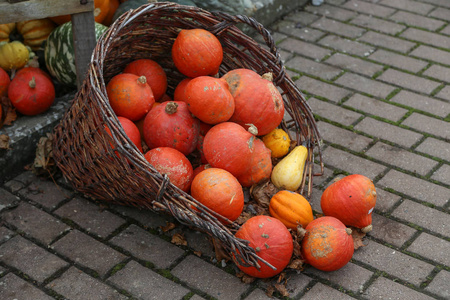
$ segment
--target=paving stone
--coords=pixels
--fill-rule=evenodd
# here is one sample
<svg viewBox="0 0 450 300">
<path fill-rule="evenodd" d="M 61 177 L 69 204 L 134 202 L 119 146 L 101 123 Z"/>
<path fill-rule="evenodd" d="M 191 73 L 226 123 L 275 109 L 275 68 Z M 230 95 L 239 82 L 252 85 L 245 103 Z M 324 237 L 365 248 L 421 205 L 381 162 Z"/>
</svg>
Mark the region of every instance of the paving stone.
<svg viewBox="0 0 450 300">
<path fill-rule="evenodd" d="M 398 171 L 394 170 L 391 170 L 377 183 L 381 186 L 391 188 L 399 192 L 407 195 L 418 200 L 425 201 L 438 206 L 444 206 L 450 198 L 450 190 L 443 187 Z"/>
<path fill-rule="evenodd" d="M 18 235 L 17 235 L 0 246 L 0 261 L 19 270 L 24 273 L 32 279 L 37 281 L 38 283 L 42 283 L 47 278 L 62 268 L 68 265 L 67 263 L 55 255 L 49 252 Z"/>
<path fill-rule="evenodd" d="M 86 274 L 80 270 L 74 267 L 71 267 L 58 278 L 49 283 L 46 287 L 55 291 L 67 299 L 76 300 L 83 300 L 87 299 L 91 300 L 116 299 L 128 299 L 126 296 L 119 294 L 119 292 L 98 280 Z"/>
<path fill-rule="evenodd" d="M 431 260 L 435 262 L 443 265 L 450 266 L 450 257 L 448 251 L 450 246 L 450 242 L 440 238 L 431 235 L 426 233 L 423 233 L 406 249 L 411 252 L 416 253 Z"/>
<path fill-rule="evenodd" d="M 319 39 L 325 35 L 325 32 L 308 27 L 299 27 L 299 22 L 282 20 L 278 22 L 271 27 L 275 30 L 285 35 L 296 37 L 306 41 L 313 42 Z"/>
<path fill-rule="evenodd" d="M 323 192 L 323 191 L 316 188 L 313 188 L 311 199 L 309 199 L 309 202 L 313 210 L 319 213 L 322 213 L 321 204 L 321 196 Z"/>
<path fill-rule="evenodd" d="M 424 75 L 435 78 L 441 81 L 450 82 L 450 68 L 441 66 L 439 65 L 433 65 L 423 73 Z"/>
<path fill-rule="evenodd" d="M 286 66 L 307 74 L 309 74 L 326 80 L 330 80 L 340 74 L 342 71 L 341 69 L 328 65 L 310 60 L 299 56 L 297 56 L 287 61 Z"/>
<path fill-rule="evenodd" d="M 322 121 L 316 122 L 323 139 L 331 143 L 338 144 L 356 152 L 360 152 L 367 148 L 372 141 L 372 139 L 357 134 L 353 132 L 333 125 Z"/>
<path fill-rule="evenodd" d="M 433 17 L 444 20 L 450 21 L 450 9 L 446 9 L 441 7 L 434 10 L 430 13 L 429 14 L 428 16 Z"/>
<path fill-rule="evenodd" d="M 450 26 L 447 26 L 445 27 L 439 31 L 439 33 L 447 35 L 450 35 Z"/>
<path fill-rule="evenodd" d="M 409 55 L 412 56 L 417 56 L 417 57 L 436 62 L 448 65 L 450 65 L 450 57 L 448 54 L 448 52 L 438 49 L 424 45 L 420 45 L 420 46 L 412 51 Z"/>
<path fill-rule="evenodd" d="M 320 185 L 325 181 L 329 179 L 329 178 L 333 176 L 333 172 L 331 169 L 324 167 L 324 170 L 323 175 L 319 176 L 314 176 L 313 179 L 313 186 L 316 187 Z M 321 170 L 319 165 L 318 164 L 314 164 L 314 173 L 316 174 L 320 172 Z"/>
<path fill-rule="evenodd" d="M 154 235 L 140 228 L 135 225 L 131 225 L 126 229 L 109 241 L 113 244 L 122 248 L 138 259 L 148 261 L 154 264 L 156 268 L 163 269 L 169 268 L 176 260 L 183 256 L 184 252 L 183 250 L 157 236 Z"/>
<path fill-rule="evenodd" d="M 395 11 L 396 10 L 385 6 L 378 5 L 374 3 L 364 2 L 362 1 L 352 0 L 347 2 L 342 6 L 344 7 L 351 10 L 358 11 L 358 12 L 370 15 L 374 15 L 380 17 L 386 17 L 394 13 Z"/>
<path fill-rule="evenodd" d="M 318 15 L 325 16 L 329 18 L 338 20 L 342 21 L 346 21 L 352 18 L 357 15 L 357 13 L 353 11 L 351 11 L 334 6 L 329 5 L 327 1 L 323 5 L 317 6 L 313 6 L 311 5 L 305 6 L 304 10 L 313 13 L 314 15 Z"/>
<path fill-rule="evenodd" d="M 302 41 L 293 38 L 289 38 L 278 44 L 279 49 L 280 48 L 290 52 L 300 54 L 312 58 L 321 60 L 332 52 L 328 49 L 324 48 Z"/>
<path fill-rule="evenodd" d="M 284 19 L 300 23 L 302 26 L 306 26 L 312 23 L 319 18 L 319 16 L 311 13 L 306 10 L 298 10 L 300 11 L 295 11 L 286 15 Z"/>
<path fill-rule="evenodd" d="M 402 90 L 389 100 L 398 103 L 420 110 L 431 113 L 440 117 L 446 117 L 450 112 L 450 103 L 425 96 L 405 90 Z"/>
<path fill-rule="evenodd" d="M 12 194 L 6 190 L 2 188 L 0 188 L 0 212 L 5 209 L 7 209 L 16 206 L 20 202 L 20 198 Z"/>
<path fill-rule="evenodd" d="M 389 34 L 394 35 L 400 32 L 406 28 L 404 25 L 401 25 L 394 22 L 388 21 L 369 15 L 361 14 L 351 20 L 351 23 L 364 27 L 370 28 L 374 30 Z"/>
<path fill-rule="evenodd" d="M 338 87 L 334 85 L 323 82 L 306 76 L 303 76 L 295 82 L 298 87 L 302 90 L 305 90 L 311 94 L 323 97 L 333 102 L 337 103 L 343 98 L 351 94 L 351 91 Z"/>
<path fill-rule="evenodd" d="M 395 37 L 379 33 L 372 31 L 368 31 L 357 40 L 359 40 L 373 45 L 400 52 L 405 53 L 409 52 L 412 48 L 417 45 L 413 42 L 412 42 Z"/>
<path fill-rule="evenodd" d="M 289 279 L 287 282 L 286 288 L 289 293 L 291 298 L 295 298 L 299 295 L 304 292 L 305 288 L 309 285 L 312 280 L 313 279 L 309 277 L 303 273 L 294 273 L 290 274 L 289 275 Z"/>
<path fill-rule="evenodd" d="M 248 300 L 270 300 L 274 298 L 268 296 L 267 295 L 263 290 L 259 289 L 255 289 L 255 290 L 251 292 L 248 296 L 243 299 Z"/>
<path fill-rule="evenodd" d="M 206 299 L 198 295 L 195 295 L 188 300 L 204 300 Z M 246 299 L 248 299 L 247 297 Z"/>
<path fill-rule="evenodd" d="M 379 49 L 369 56 L 369 58 L 378 62 L 401 69 L 407 70 L 416 73 L 425 68 L 428 64 L 427 62 L 417 59 L 385 50 Z"/>
<path fill-rule="evenodd" d="M 367 299 L 383 299 L 402 300 L 406 299 L 417 300 L 429 300 L 433 299 L 433 298 L 400 284 L 390 280 L 383 277 L 379 277 L 366 291 L 364 294 Z"/>
<path fill-rule="evenodd" d="M 42 300 L 51 300 L 55 298 L 49 296 L 39 289 L 35 287 L 31 284 L 11 273 L 9 273 L 0 279 L 0 299 L 9 300 L 25 299 Z"/>
<path fill-rule="evenodd" d="M 189 286 L 202 291 L 217 299 L 240 299 L 241 295 L 248 289 L 248 285 L 244 284 L 236 277 L 208 263 L 197 257 L 191 255 L 186 258 L 172 270 L 172 274 L 184 282 Z"/>
<path fill-rule="evenodd" d="M 424 2 L 435 5 L 440 6 L 446 7 L 450 8 L 450 3 L 448 1 L 444 0 L 422 0 L 422 2 Z M 439 9 L 443 8 L 441 7 L 437 8 Z"/>
<path fill-rule="evenodd" d="M 416 232 L 416 230 L 410 227 L 398 222 L 380 215 L 373 213 L 372 216 L 372 223 L 374 230 L 370 231 L 369 235 L 378 239 L 384 242 L 386 242 L 400 248 L 403 244 L 411 238 Z"/>
<path fill-rule="evenodd" d="M 444 99 L 450 101 L 450 86 L 445 86 L 437 95 L 436 93 L 436 97 Z"/>
<path fill-rule="evenodd" d="M 355 74 L 350 73 L 346 73 L 339 77 L 335 82 L 348 88 L 356 90 L 376 97 L 385 98 L 396 88 L 392 86 L 366 77 Z"/>
<path fill-rule="evenodd" d="M 183 226 L 180 226 L 179 229 L 184 236 L 187 242 L 189 247 L 194 251 L 200 252 L 202 256 L 211 258 L 215 258 L 215 251 L 212 243 L 209 236 L 205 233 L 201 232 L 197 230 L 192 230 L 187 228 Z"/>
<path fill-rule="evenodd" d="M 385 102 L 359 94 L 355 94 L 350 98 L 344 102 L 344 105 L 349 106 L 367 113 L 387 119 L 394 121 L 400 120 L 408 111 L 408 110 L 399 107 L 393 106 Z"/>
<path fill-rule="evenodd" d="M 376 137 L 393 142 L 399 145 L 406 147 L 410 147 L 420 140 L 423 136 L 421 134 L 405 129 L 380 121 L 370 118 L 366 117 L 359 123 L 354 127 L 355 129 Z"/>
<path fill-rule="evenodd" d="M 408 89 L 423 93 L 429 94 L 439 86 L 441 86 L 439 82 L 434 81 L 420 77 L 403 72 L 392 69 L 387 69 L 384 73 L 380 75 L 377 79 L 383 81 Z"/>
<path fill-rule="evenodd" d="M 386 168 L 385 166 L 381 165 L 335 148 L 330 146 L 325 149 L 323 153 L 324 160 L 326 164 L 348 172 L 354 174 L 361 174 L 372 179 L 382 173 Z"/>
<path fill-rule="evenodd" d="M 87 231 L 92 233 L 100 237 L 106 237 L 119 227 L 125 223 L 125 220 L 81 197 L 77 197 L 56 210 L 55 213 L 61 217 L 69 219 Z"/>
<path fill-rule="evenodd" d="M 321 278 L 343 287 L 347 290 L 350 290 L 354 292 L 358 292 L 361 287 L 372 277 L 373 273 L 370 271 L 353 263 L 350 262 L 340 269 L 332 272 L 327 272 L 321 271 L 312 267 L 306 269 L 305 272 L 308 274 L 313 274 Z"/>
<path fill-rule="evenodd" d="M 375 209 L 375 211 L 383 213 L 385 213 L 391 210 L 397 203 L 401 198 L 401 197 L 392 193 L 388 192 L 384 190 L 380 187 L 376 185 L 377 199 Z"/>
<path fill-rule="evenodd" d="M 405 38 L 411 40 L 417 41 L 422 43 L 432 45 L 436 47 L 443 48 L 450 48 L 450 37 L 447 37 L 443 35 L 422 30 L 414 28 L 409 28 L 403 32 L 400 36 Z"/>
<path fill-rule="evenodd" d="M 111 207 L 117 212 L 126 217 L 130 218 L 138 222 L 146 228 L 150 228 L 155 229 L 159 228 L 159 227 L 167 225 L 167 222 L 174 222 L 174 217 L 167 214 L 159 214 L 149 210 L 141 209 L 133 207 L 115 205 L 115 206 Z"/>
<path fill-rule="evenodd" d="M 339 53 L 335 53 L 335 54 L 328 58 L 325 62 L 332 65 L 345 69 L 349 70 L 353 72 L 372 77 L 374 74 L 383 70 L 383 66 L 373 63 L 357 58 L 347 55 Z"/>
<path fill-rule="evenodd" d="M 439 163 L 433 160 L 405 150 L 404 149 L 389 145 L 381 142 L 378 142 L 366 152 L 366 155 L 377 159 L 391 165 L 413 172 L 417 173 L 424 176 L 429 172 Z"/>
<path fill-rule="evenodd" d="M 3 185 L 14 193 L 27 186 L 33 182 L 34 181 L 38 179 L 38 177 L 30 171 L 26 171 L 11 179 Z"/>
<path fill-rule="evenodd" d="M 413 113 L 406 119 L 402 123 L 402 124 L 413 128 L 420 131 L 428 133 L 445 138 L 446 140 L 450 139 L 450 124 L 449 122 L 433 118 L 417 113 Z"/>
<path fill-rule="evenodd" d="M 177 299 L 183 299 L 183 297 L 191 291 L 179 285 L 143 266 L 134 261 L 130 261 L 124 268 L 120 270 L 107 280 L 120 289 L 126 290 L 136 298 L 144 300 Z"/>
<path fill-rule="evenodd" d="M 450 218 L 448 214 L 412 201 L 410 200 L 404 200 L 394 211 L 391 216 L 393 216 L 414 224 L 418 225 L 433 232 L 449 237 L 450 235 Z"/>
<path fill-rule="evenodd" d="M 317 42 L 318 44 L 335 49 L 344 53 L 347 53 L 363 57 L 369 56 L 374 50 L 375 52 L 375 47 L 367 45 L 348 39 L 342 38 L 338 36 L 329 34 Z"/>
<path fill-rule="evenodd" d="M 442 27 L 445 23 L 445 22 L 426 17 L 420 16 L 419 15 L 403 11 L 398 11 L 393 15 L 389 18 L 391 19 L 401 23 L 404 23 L 411 26 L 419 27 L 430 30 L 434 31 Z"/>
<path fill-rule="evenodd" d="M 441 270 L 436 276 L 433 280 L 426 288 L 427 291 L 434 293 L 444 298 L 450 298 L 450 285 L 447 283 L 450 282 L 450 272 L 443 270 Z"/>
<path fill-rule="evenodd" d="M 431 178 L 435 180 L 437 180 L 444 183 L 448 185 L 450 185 L 450 166 L 448 165 L 442 165 L 432 176 Z"/>
<path fill-rule="evenodd" d="M 353 255 L 353 259 L 369 265 L 381 271 L 384 271 L 389 274 L 397 277 L 417 286 L 421 284 L 431 272 L 434 268 L 434 266 L 408 255 L 402 253 L 395 249 L 384 246 L 373 241 L 371 241 L 367 246 L 359 248 Z"/>
<path fill-rule="evenodd" d="M 35 202 L 40 204 L 48 209 L 52 209 L 56 207 L 60 203 L 64 200 L 70 198 L 72 194 L 72 192 L 61 187 L 62 186 L 57 186 L 54 182 L 45 180 L 36 180 L 26 188 L 19 191 L 20 195 L 21 195 Z"/>
<path fill-rule="evenodd" d="M 300 299 L 308 300 L 317 299 L 326 299 L 341 300 L 345 300 L 354 299 L 354 298 L 338 291 L 330 287 L 318 282 Z"/>
<path fill-rule="evenodd" d="M 422 14 L 426 15 L 429 12 L 435 7 L 433 6 L 428 4 L 416 2 L 417 1 L 403 0 L 390 1 L 388 0 L 381 0 L 380 4 L 403 10 L 414 12 L 418 14 Z"/>
<path fill-rule="evenodd" d="M 362 28 L 350 25 L 324 17 L 311 24 L 310 23 L 310 27 L 326 31 L 342 36 L 349 38 L 356 38 L 362 35 L 366 30 Z"/>
<path fill-rule="evenodd" d="M 362 115 L 353 111 L 346 109 L 328 102 L 322 101 L 315 98 L 309 98 L 307 101 L 314 113 L 320 115 L 320 116 L 347 126 L 351 125 L 357 121 Z"/>
<path fill-rule="evenodd" d="M 99 242 L 93 238 L 77 230 L 74 230 L 53 244 L 52 247 L 57 252 L 66 257 L 75 263 L 87 268 L 89 268 L 97 272 L 102 277 L 114 266 L 122 261 L 127 257 L 106 245 Z"/>
<path fill-rule="evenodd" d="M 16 209 L 8 211 L 2 215 L 3 220 L 14 226 L 19 230 L 31 237 L 36 239 L 42 243 L 48 245 L 58 236 L 70 229 L 70 227 L 54 217 L 47 213 L 29 204 L 22 202 Z"/>
<path fill-rule="evenodd" d="M 0 226 L 0 243 L 6 242 L 8 240 L 12 238 L 15 234 L 15 233 L 7 228 L 2 226 L 1 228 Z"/>
<path fill-rule="evenodd" d="M 447 142 L 443 140 L 439 140 L 434 138 L 429 137 L 423 141 L 416 149 L 416 150 L 421 152 L 426 153 L 432 156 L 444 159 L 445 160 L 450 161 L 450 143 Z"/>
</svg>

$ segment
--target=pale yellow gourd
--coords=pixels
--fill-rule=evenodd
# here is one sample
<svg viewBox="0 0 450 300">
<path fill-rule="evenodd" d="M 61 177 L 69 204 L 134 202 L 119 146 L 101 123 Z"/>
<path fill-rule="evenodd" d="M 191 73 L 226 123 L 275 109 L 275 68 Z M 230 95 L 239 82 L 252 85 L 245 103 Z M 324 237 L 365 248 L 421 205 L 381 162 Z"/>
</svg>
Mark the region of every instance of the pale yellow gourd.
<svg viewBox="0 0 450 300">
<path fill-rule="evenodd" d="M 297 146 L 274 167 L 271 176 L 271 181 L 276 187 L 280 189 L 284 189 L 292 191 L 296 191 L 300 186 L 302 182 L 305 164 L 308 155 L 308 151 L 306 147 L 302 146 Z"/>
<path fill-rule="evenodd" d="M 271 157 L 275 158 L 279 158 L 284 156 L 289 152 L 290 144 L 290 140 L 289 136 L 284 130 L 277 128 L 265 135 L 262 139 L 266 147 L 271 150 Z"/>
<path fill-rule="evenodd" d="M 0 67 L 6 71 L 9 71 L 13 69 L 18 69 L 24 67 L 28 61 L 30 56 L 30 52 L 28 48 L 23 44 L 19 41 L 15 41 L 8 43 L 0 43 Z"/>
</svg>

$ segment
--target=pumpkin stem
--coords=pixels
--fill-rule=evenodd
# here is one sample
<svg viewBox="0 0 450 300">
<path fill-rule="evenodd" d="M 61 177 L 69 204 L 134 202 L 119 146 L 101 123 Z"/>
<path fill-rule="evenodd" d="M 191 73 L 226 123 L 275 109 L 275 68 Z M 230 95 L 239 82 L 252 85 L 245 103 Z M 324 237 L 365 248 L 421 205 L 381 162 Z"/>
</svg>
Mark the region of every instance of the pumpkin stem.
<svg viewBox="0 0 450 300">
<path fill-rule="evenodd" d="M 258 135 L 258 131 L 257 127 L 253 124 L 244 124 L 248 126 L 249 126 L 248 131 L 249 132 L 254 135 L 256 136 Z"/>
<path fill-rule="evenodd" d="M 147 82 L 146 77 L 143 75 L 138 78 L 138 83 L 142 84 L 146 84 Z"/>
<path fill-rule="evenodd" d="M 29 87 L 34 89 L 36 86 L 36 84 L 35 77 L 33 76 L 29 83 Z"/>
<path fill-rule="evenodd" d="M 363 233 L 367 233 L 371 231 L 373 228 L 372 224 L 371 224 L 367 226 L 361 229 L 361 230 Z"/>
<path fill-rule="evenodd" d="M 269 81 L 273 82 L 273 73 L 271 72 L 267 72 L 269 73 L 266 73 L 261 76 L 263 78 L 261 79 L 265 79 Z"/>
<path fill-rule="evenodd" d="M 348 235 L 351 235 L 352 233 L 352 229 L 348 228 L 345 229 L 345 230 Z"/>
<path fill-rule="evenodd" d="M 173 114 L 177 112 L 178 104 L 172 101 L 171 101 L 169 102 L 168 102 L 165 108 L 165 112 L 170 115 Z"/>
</svg>

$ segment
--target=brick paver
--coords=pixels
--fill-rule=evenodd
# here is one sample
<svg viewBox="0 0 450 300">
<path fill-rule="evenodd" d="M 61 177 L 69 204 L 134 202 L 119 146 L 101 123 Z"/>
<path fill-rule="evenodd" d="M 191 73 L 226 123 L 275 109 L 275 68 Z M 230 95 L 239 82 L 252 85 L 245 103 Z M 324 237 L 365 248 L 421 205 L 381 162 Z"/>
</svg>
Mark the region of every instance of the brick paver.
<svg viewBox="0 0 450 300">
<path fill-rule="evenodd" d="M 450 185 L 450 166 L 445 164 L 444 164 L 437 170 L 436 171 L 431 178 L 438 181 L 442 182 L 448 185 Z"/>
<path fill-rule="evenodd" d="M 362 28 L 350 25 L 326 18 L 321 18 L 315 22 L 310 25 L 311 27 L 322 30 L 328 31 L 335 34 L 349 38 L 355 38 L 361 36 L 366 30 Z"/>
<path fill-rule="evenodd" d="M 393 2 L 388 0 L 381 0 L 380 4 L 408 11 L 414 12 L 418 14 L 422 14 L 426 15 L 429 12 L 434 8 L 434 6 L 427 4 L 409 0 L 397 0 Z"/>
<path fill-rule="evenodd" d="M 412 42 L 387 35 L 371 31 L 369 31 L 362 36 L 358 40 L 377 46 L 400 52 L 405 53 L 411 50 L 416 44 Z"/>
<path fill-rule="evenodd" d="M 396 9 L 389 8 L 385 6 L 378 5 L 368 2 L 361 1 L 357 0 L 350 0 L 352 1 L 348 1 L 342 6 L 344 7 L 364 14 L 377 16 L 382 17 L 386 17 L 394 13 Z"/>
<path fill-rule="evenodd" d="M 318 127 L 325 140 L 331 143 L 338 144 L 354 151 L 359 152 L 363 150 L 368 147 L 368 146 L 372 141 L 372 139 L 366 137 L 355 133 L 351 131 L 338 127 L 325 122 L 318 122 Z"/>
<path fill-rule="evenodd" d="M 387 21 L 373 16 L 361 14 L 351 20 L 351 23 L 364 27 L 366 27 L 378 31 L 389 34 L 394 35 L 404 30 L 407 26 L 401 25 L 391 21 Z"/>
<path fill-rule="evenodd" d="M 433 280 L 426 288 L 427 291 L 431 292 L 440 296 L 444 298 L 450 298 L 450 287 L 447 283 L 450 279 L 450 272 L 443 270 L 441 270 L 436 276 Z"/>
<path fill-rule="evenodd" d="M 401 37 L 408 39 L 437 47 L 446 48 L 450 48 L 450 37 L 449 37 L 435 33 L 414 28 L 408 28 L 408 29 L 404 31 L 401 35 Z"/>
<path fill-rule="evenodd" d="M 323 117 L 328 119 L 342 124 L 348 126 L 356 122 L 362 115 L 356 112 L 351 111 L 335 105 L 331 103 L 319 100 L 315 98 L 308 99 L 308 103 L 315 113 L 319 114 Z"/>
<path fill-rule="evenodd" d="M 361 76 L 356 74 L 350 73 L 346 73 L 339 77 L 335 82 L 344 86 L 348 88 L 356 90 L 360 92 L 368 94 L 376 97 L 385 98 L 392 92 L 396 89 L 390 85 Z"/>
<path fill-rule="evenodd" d="M 403 11 L 399 11 L 389 18 L 397 22 L 403 23 L 417 27 L 420 27 L 433 31 L 437 30 L 445 24 L 445 22 L 421 16 L 411 13 Z"/>
<path fill-rule="evenodd" d="M 432 77 L 441 81 L 448 82 L 446 83 L 450 82 L 450 68 L 441 66 L 439 65 L 433 65 L 423 73 L 423 74 L 427 76 Z"/>
<path fill-rule="evenodd" d="M 401 69 L 416 73 L 425 68 L 428 64 L 427 62 L 407 56 L 399 54 L 389 51 L 382 49 L 380 49 L 375 52 L 369 56 L 369 59 L 391 66 Z"/>
<path fill-rule="evenodd" d="M 426 139 L 415 149 L 418 151 L 437 157 L 445 160 L 450 161 L 450 143 L 445 141 L 436 139 L 431 137 L 430 137 Z"/>
<path fill-rule="evenodd" d="M 346 21 L 353 18 L 354 17 L 358 15 L 355 12 L 337 7 L 334 7 L 326 3 L 323 4 L 325 5 L 317 6 L 307 6 L 306 5 L 305 10 L 314 14 L 319 15 L 325 16 L 329 18 L 338 20 L 342 21 Z"/>
<path fill-rule="evenodd" d="M 431 260 L 435 262 L 446 266 L 450 266 L 450 257 L 445 249 L 449 249 L 450 242 L 423 232 L 407 249 L 407 250 L 418 254 Z"/>
<path fill-rule="evenodd" d="M 49 300 L 54 299 L 40 290 L 36 287 L 15 275 L 10 273 L 0 279 L 0 299 L 28 299 L 45 300 Z"/>
<path fill-rule="evenodd" d="M 321 63 L 316 62 L 312 60 L 298 56 L 291 59 L 287 61 L 289 67 L 306 74 L 312 75 L 326 80 L 330 80 L 339 75 L 342 71 L 341 69 L 328 65 Z"/>
<path fill-rule="evenodd" d="M 397 85 L 403 88 L 412 90 L 416 91 L 420 93 L 424 93 L 429 94 L 442 84 L 441 83 L 424 78 L 413 75 L 403 72 L 396 70 L 391 69 L 387 70 L 376 79 L 382 81 L 396 85 Z"/>
<path fill-rule="evenodd" d="M 416 291 L 401 284 L 394 282 L 383 277 L 380 277 L 366 290 L 365 295 L 368 299 L 385 299 L 400 300 L 405 299 L 430 300 L 434 298 L 424 294 Z"/>
<path fill-rule="evenodd" d="M 319 299 L 332 299 L 347 300 L 354 299 L 354 298 L 350 296 L 340 292 L 339 291 L 321 283 L 317 283 L 301 298 L 304 299 L 308 300 Z"/>
<path fill-rule="evenodd" d="M 448 56 L 448 52 L 428 46 L 424 45 L 420 45 L 419 47 L 413 50 L 410 54 L 411 56 L 415 56 L 421 58 L 432 61 L 448 65 L 450 65 L 450 57 Z"/>
<path fill-rule="evenodd" d="M 375 52 L 375 47 L 367 45 L 348 39 L 344 38 L 334 35 L 328 35 L 318 41 L 318 44 L 329 47 L 344 53 L 347 53 L 363 57 L 369 56 L 374 50 Z"/>
<path fill-rule="evenodd" d="M 374 229 L 369 233 L 369 235 L 384 242 L 388 243 L 397 247 L 400 247 L 411 238 L 416 232 L 416 230 L 408 226 L 401 223 L 377 214 L 375 212 L 372 216 L 372 224 Z"/>
<path fill-rule="evenodd" d="M 436 115 L 440 117 L 446 117 L 450 112 L 450 103 L 440 100 L 435 99 L 430 97 L 404 90 L 401 91 L 389 100 L 409 107 L 427 112 Z"/>
<path fill-rule="evenodd" d="M 450 123 L 446 121 L 433 118 L 418 113 L 414 113 L 404 120 L 401 124 L 408 126 L 417 130 L 438 136 L 448 140 L 450 137 Z"/>
<path fill-rule="evenodd" d="M 327 59 L 325 62 L 332 65 L 339 67 L 343 69 L 351 70 L 353 72 L 372 77 L 374 74 L 383 70 L 383 66 L 360 59 L 352 56 L 339 53 L 336 53 Z"/>
<path fill-rule="evenodd" d="M 344 102 L 344 106 L 345 105 L 372 115 L 378 116 L 389 120 L 396 121 L 400 120 L 408 111 L 405 109 L 399 107 L 393 106 L 388 103 L 372 98 L 358 94 L 354 94 L 351 98 Z"/>
<path fill-rule="evenodd" d="M 295 82 L 300 89 L 305 89 L 310 93 L 314 95 L 320 96 L 325 98 L 336 103 L 343 99 L 345 97 L 352 93 L 350 91 L 337 86 L 320 81 L 307 76 L 303 76 Z"/>
</svg>

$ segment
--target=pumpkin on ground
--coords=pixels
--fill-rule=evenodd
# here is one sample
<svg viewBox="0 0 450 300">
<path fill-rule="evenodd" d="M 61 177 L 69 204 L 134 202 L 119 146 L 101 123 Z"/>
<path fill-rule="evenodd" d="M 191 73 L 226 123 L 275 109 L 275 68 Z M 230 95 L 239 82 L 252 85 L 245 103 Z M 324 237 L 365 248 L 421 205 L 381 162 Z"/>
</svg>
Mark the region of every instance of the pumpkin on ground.
<svg viewBox="0 0 450 300">
<path fill-rule="evenodd" d="M 4 43 L 0 44 L 0 66 L 3 70 L 8 71 L 15 69 L 19 69 L 25 66 L 29 60 L 30 56 L 30 50 L 22 42 L 18 41 L 13 41 L 9 43 Z"/>
<path fill-rule="evenodd" d="M 359 174 L 355 174 L 344 177 L 326 188 L 321 197 L 321 207 L 324 215 L 336 217 L 346 225 L 361 228 L 364 233 L 368 232 L 372 230 L 372 213 L 376 203 L 376 190 L 372 181 L 368 178 Z"/>
<path fill-rule="evenodd" d="M 198 142 L 199 133 L 200 127 L 199 120 L 192 116 L 187 107 L 186 103 L 177 101 L 167 101 L 169 102 L 164 102 L 153 108 L 151 110 L 145 117 L 143 128 L 145 142 L 150 149 L 160 147 L 171 147 L 178 150 L 186 156 L 195 150 Z"/>
<path fill-rule="evenodd" d="M 0 24 L 0 42 L 9 42 L 10 40 L 10 35 L 14 29 L 16 24 L 14 23 L 8 23 L 6 24 Z"/>
<path fill-rule="evenodd" d="M 0 69 L 0 98 L 6 96 L 7 96 L 9 84 L 10 84 L 10 78 L 7 72 L 1 68 Z"/>
<path fill-rule="evenodd" d="M 293 240 L 291 235 L 283 223 L 275 218 L 269 216 L 262 215 L 252 217 L 245 222 L 235 234 L 236 238 L 249 241 L 249 246 L 255 249 L 257 255 L 277 269 L 275 271 L 263 262 L 258 261 L 260 268 L 244 266 L 234 257 L 234 259 L 239 269 L 248 275 L 259 278 L 267 278 L 272 277 L 280 273 L 288 264 L 293 253 Z"/>
<path fill-rule="evenodd" d="M 230 172 L 217 168 L 207 168 L 195 176 L 191 186 L 191 195 L 204 205 L 220 215 L 231 221 L 235 221 L 239 217 L 242 212 L 244 204 L 244 196 L 242 188 L 237 179 Z M 217 218 L 221 221 L 225 221 L 222 218 Z"/>
<path fill-rule="evenodd" d="M 200 76 L 214 75 L 218 73 L 223 57 L 223 49 L 221 44 L 217 37 L 208 31 L 203 29 L 183 29 L 178 34 L 172 47 L 172 59 L 177 69 L 184 75 L 192 78 Z"/>
<path fill-rule="evenodd" d="M 148 151 L 144 156 L 146 159 L 159 173 L 167 175 L 171 183 L 182 190 L 188 192 L 192 182 L 193 178 L 193 167 L 189 161 L 182 153 L 175 149 L 168 147 L 159 147 Z"/>
<path fill-rule="evenodd" d="M 311 206 L 309 202 L 301 195 L 297 193 L 287 190 L 283 190 L 276 193 L 271 199 L 269 205 L 269 211 L 271 216 L 276 218 L 282 222 L 286 227 L 296 231 L 299 224 L 304 228 L 313 220 L 313 214 Z"/>
<path fill-rule="evenodd" d="M 22 72 L 16 75 L 11 82 L 8 89 L 8 96 L 12 104 L 16 109 L 19 112 L 25 115 L 36 115 L 48 110 L 55 100 L 55 91 L 53 83 L 47 76 L 43 75 L 41 71 L 39 72 L 27 71 L 29 72 Z"/>
<path fill-rule="evenodd" d="M 252 123 L 258 130 L 258 135 L 266 135 L 279 126 L 284 116 L 284 104 L 281 94 L 272 82 L 268 80 L 269 76 L 260 76 L 254 71 L 246 69 L 235 69 L 226 73 L 222 78 L 228 82 L 230 91 L 235 100 L 235 110 L 233 115 L 229 120 L 235 122 L 245 127 Z"/>
<path fill-rule="evenodd" d="M 23 43 L 31 48 L 31 49 L 36 50 L 40 49 L 44 41 L 46 41 L 51 32 L 57 27 L 54 22 L 47 18 L 43 19 L 39 19 L 19 22 L 16 25 L 18 33 L 21 34 L 24 40 Z"/>
<path fill-rule="evenodd" d="M 334 271 L 340 269 L 348 263 L 352 257 L 354 252 L 354 245 L 351 233 L 351 229 L 346 227 L 343 223 L 334 217 L 326 216 L 315 219 L 306 226 L 306 233 L 302 241 L 301 253 L 306 262 L 316 268 L 323 271 Z"/>
</svg>

